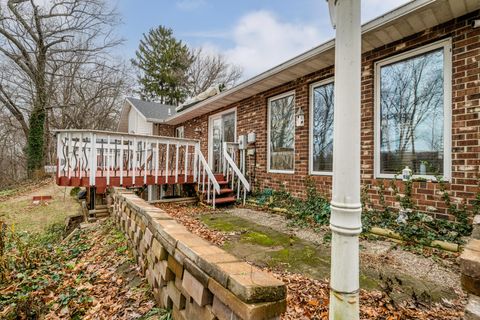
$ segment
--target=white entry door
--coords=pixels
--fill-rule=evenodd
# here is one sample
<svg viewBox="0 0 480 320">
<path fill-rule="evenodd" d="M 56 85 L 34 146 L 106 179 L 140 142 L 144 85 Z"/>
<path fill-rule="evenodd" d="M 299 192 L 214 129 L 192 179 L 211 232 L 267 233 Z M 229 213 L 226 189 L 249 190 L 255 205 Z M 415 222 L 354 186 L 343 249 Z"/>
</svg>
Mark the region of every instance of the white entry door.
<svg viewBox="0 0 480 320">
<path fill-rule="evenodd" d="M 223 142 L 236 142 L 236 110 L 229 110 L 209 117 L 209 164 L 215 174 L 222 172 L 223 164 Z"/>
</svg>

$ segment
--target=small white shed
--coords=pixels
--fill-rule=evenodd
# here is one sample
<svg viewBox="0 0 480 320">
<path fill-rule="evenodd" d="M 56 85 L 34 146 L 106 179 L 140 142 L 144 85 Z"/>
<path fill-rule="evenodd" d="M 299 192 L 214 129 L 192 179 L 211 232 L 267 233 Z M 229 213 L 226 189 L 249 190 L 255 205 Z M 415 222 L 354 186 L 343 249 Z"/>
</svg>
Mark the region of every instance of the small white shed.
<svg viewBox="0 0 480 320">
<path fill-rule="evenodd" d="M 166 119 L 176 113 L 175 106 L 160 104 L 160 103 L 144 101 L 136 98 L 127 97 L 121 111 L 119 123 L 116 131 L 131 133 L 153 135 L 154 133 L 153 129 L 155 123 L 161 123 Z"/>
</svg>

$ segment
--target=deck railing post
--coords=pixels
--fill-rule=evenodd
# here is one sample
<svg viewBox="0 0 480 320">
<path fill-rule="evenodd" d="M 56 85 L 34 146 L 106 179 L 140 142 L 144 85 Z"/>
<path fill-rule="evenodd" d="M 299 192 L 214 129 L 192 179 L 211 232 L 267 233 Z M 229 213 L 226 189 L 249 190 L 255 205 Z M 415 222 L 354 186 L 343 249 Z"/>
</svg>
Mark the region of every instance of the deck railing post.
<svg viewBox="0 0 480 320">
<path fill-rule="evenodd" d="M 91 153 L 90 170 L 90 186 L 95 186 L 96 176 L 96 170 L 97 172 L 96 163 L 97 152 L 96 147 L 96 135 L 97 134 L 93 133 L 90 136 L 90 149 Z"/>
<path fill-rule="evenodd" d="M 196 143 L 194 146 L 194 155 L 193 168 L 193 172 L 194 182 L 196 182 L 198 181 L 197 176 L 198 169 L 197 165 L 198 166 L 197 162 L 198 162 L 197 145 Z"/>
<path fill-rule="evenodd" d="M 156 143 L 155 156 L 155 183 L 156 185 L 158 184 L 158 180 L 159 162 L 159 142 L 158 139 Z"/>
<path fill-rule="evenodd" d="M 176 142 L 176 146 L 175 161 L 175 183 L 178 183 L 178 171 L 179 155 L 179 144 L 180 143 Z"/>
<path fill-rule="evenodd" d="M 145 139 L 144 142 L 144 175 L 144 184 L 147 184 L 147 162 L 148 144 L 148 139 Z"/>
<path fill-rule="evenodd" d="M 111 152 L 110 145 L 110 135 L 107 135 L 107 176 L 106 178 L 107 182 L 107 186 L 111 185 L 110 184 L 110 169 L 111 163 L 110 150 Z"/>
<path fill-rule="evenodd" d="M 69 179 L 71 178 L 71 174 L 72 158 L 73 154 L 72 150 L 73 146 L 72 141 L 72 135 L 70 132 L 68 135 L 68 149 L 67 153 L 68 163 L 68 173 L 67 175 Z"/>
<path fill-rule="evenodd" d="M 133 148 L 132 155 L 132 184 L 135 185 L 136 180 L 136 176 L 137 158 L 137 140 L 134 136 L 133 141 L 133 145 L 132 150 Z"/>
<path fill-rule="evenodd" d="M 79 178 L 81 182 L 81 180 L 83 171 L 82 169 L 84 161 L 84 152 L 83 152 L 84 147 L 83 142 L 83 133 L 80 133 L 79 142 L 79 153 L 80 151 L 79 160 Z"/>
<path fill-rule="evenodd" d="M 185 169 L 184 176 L 184 183 L 187 183 L 187 178 L 188 162 L 189 146 L 188 142 L 185 146 L 185 166 L 184 171 Z"/>
<path fill-rule="evenodd" d="M 165 167 L 166 165 L 165 174 L 165 183 L 168 184 L 168 180 L 169 174 L 168 169 L 169 171 L 169 155 L 170 147 L 169 142 L 167 142 L 166 147 L 166 152 Z"/>
<path fill-rule="evenodd" d="M 121 137 L 120 152 L 120 156 L 119 158 L 120 162 L 119 166 L 120 170 L 120 185 L 123 186 L 123 178 L 124 162 L 123 155 L 124 143 L 124 139 L 122 135 Z M 127 169 L 128 171 L 128 168 Z"/>
<path fill-rule="evenodd" d="M 61 141 L 62 133 L 58 133 L 56 139 L 57 137 L 57 178 L 60 178 L 60 170 L 61 160 L 60 156 L 61 152 L 60 151 L 61 145 Z"/>
</svg>

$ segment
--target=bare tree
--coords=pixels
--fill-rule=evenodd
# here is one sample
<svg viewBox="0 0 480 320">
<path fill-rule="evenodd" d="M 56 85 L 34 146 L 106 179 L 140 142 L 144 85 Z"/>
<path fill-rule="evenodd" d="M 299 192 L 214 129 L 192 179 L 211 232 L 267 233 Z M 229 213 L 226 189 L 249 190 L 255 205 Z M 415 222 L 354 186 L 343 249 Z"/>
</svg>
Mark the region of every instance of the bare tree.
<svg viewBox="0 0 480 320">
<path fill-rule="evenodd" d="M 433 155 L 439 153 L 443 147 L 443 56 L 443 52 L 438 50 L 405 60 L 381 68 L 381 133 L 382 151 L 391 158 L 391 170 L 397 171 L 407 164 L 415 167 L 419 160 L 416 153 L 422 153 L 430 158 L 431 163 L 439 160 Z M 413 164 L 409 163 L 411 159 L 415 160 Z"/>
<path fill-rule="evenodd" d="M 27 167 L 30 173 L 44 165 L 46 129 L 48 110 L 51 106 L 54 87 L 63 76 L 60 71 L 69 65 L 74 66 L 79 63 L 73 56 L 81 55 L 83 59 L 81 63 L 96 65 L 102 56 L 108 55 L 108 50 L 121 42 L 112 36 L 113 27 L 118 23 L 117 15 L 114 10 L 109 8 L 104 0 L 53 0 L 40 5 L 34 0 L 9 0 L 0 3 L 0 60 L 3 64 L 0 68 L 0 102 L 18 122 L 26 139 Z"/>
<path fill-rule="evenodd" d="M 188 71 L 189 79 L 189 93 L 192 97 L 204 91 L 213 85 L 218 84 L 223 84 L 227 89 L 234 86 L 242 76 L 243 71 L 241 67 L 235 65 L 227 62 L 226 58 L 220 54 L 210 54 L 206 52 L 201 48 L 192 50 L 193 60 Z"/>
</svg>

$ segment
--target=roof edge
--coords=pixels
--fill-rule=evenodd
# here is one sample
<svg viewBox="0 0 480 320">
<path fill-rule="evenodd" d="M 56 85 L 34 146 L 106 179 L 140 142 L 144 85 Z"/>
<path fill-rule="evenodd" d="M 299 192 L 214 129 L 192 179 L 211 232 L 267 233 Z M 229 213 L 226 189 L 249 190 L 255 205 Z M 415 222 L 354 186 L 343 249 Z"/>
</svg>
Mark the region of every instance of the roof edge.
<svg viewBox="0 0 480 320">
<path fill-rule="evenodd" d="M 300 54 L 288 60 L 242 82 L 236 86 L 229 89 L 215 96 L 200 102 L 193 106 L 165 119 L 163 123 L 170 124 L 174 124 L 175 119 L 207 105 L 212 102 L 217 101 L 246 87 L 276 74 L 311 57 L 331 49 L 335 48 L 335 38 L 323 42 L 319 45 Z M 438 0 L 412 0 L 412 1 L 404 4 L 385 13 L 362 24 L 361 31 L 362 36 L 366 33 L 381 27 L 387 23 L 394 20 L 399 19 L 403 16 L 418 10 L 437 1 Z"/>
</svg>

